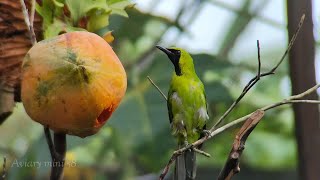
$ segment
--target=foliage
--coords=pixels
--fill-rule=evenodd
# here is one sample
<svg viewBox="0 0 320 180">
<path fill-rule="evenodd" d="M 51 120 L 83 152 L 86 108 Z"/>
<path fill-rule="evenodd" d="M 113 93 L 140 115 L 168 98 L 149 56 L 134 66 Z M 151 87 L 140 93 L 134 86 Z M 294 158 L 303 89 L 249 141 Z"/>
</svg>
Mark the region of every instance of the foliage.
<svg viewBox="0 0 320 180">
<path fill-rule="evenodd" d="M 108 26 L 109 24 L 109 18 L 111 14 L 116 14 L 121 16 L 128 17 L 128 16 L 125 10 L 126 7 L 132 6 L 132 3 L 126 0 L 64 0 L 44 0 L 40 3 L 43 5 L 36 3 L 36 11 L 40 14 L 43 19 L 44 39 L 55 36 L 62 33 L 66 32 L 77 31 L 82 30 L 83 31 L 87 30 L 93 32 L 97 31 Z"/>
</svg>

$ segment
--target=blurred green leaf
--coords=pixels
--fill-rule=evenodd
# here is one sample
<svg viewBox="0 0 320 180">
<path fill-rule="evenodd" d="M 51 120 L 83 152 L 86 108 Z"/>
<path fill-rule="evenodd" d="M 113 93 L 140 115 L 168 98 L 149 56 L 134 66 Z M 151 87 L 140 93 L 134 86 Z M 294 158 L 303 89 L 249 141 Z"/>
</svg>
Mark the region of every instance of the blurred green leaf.
<svg viewBox="0 0 320 180">
<path fill-rule="evenodd" d="M 62 33 L 70 32 L 75 31 L 86 31 L 85 29 L 74 27 L 65 23 L 62 21 L 58 19 L 54 19 L 52 24 L 50 24 L 44 32 L 44 37 L 45 39 L 53 37 L 58 35 Z"/>
<path fill-rule="evenodd" d="M 114 1 L 108 1 L 109 6 L 112 10 L 112 14 L 116 14 L 126 17 L 128 17 L 128 15 L 126 11 L 125 10 L 126 7 L 131 6 L 132 6 L 132 3 L 130 1 L 124 0 L 116 0 L 118 1 L 112 0 Z"/>
<path fill-rule="evenodd" d="M 111 10 L 109 11 L 97 11 L 90 13 L 90 18 L 88 22 L 87 27 L 89 31 L 94 32 L 100 29 L 109 25 L 109 17 Z"/>
<path fill-rule="evenodd" d="M 65 0 L 65 2 L 71 14 L 70 18 L 71 17 L 73 24 L 76 24 L 79 20 L 81 18 L 87 15 L 88 12 L 89 14 L 89 11 L 93 11 L 97 10 L 102 11 L 105 13 L 107 13 L 111 11 L 111 10 L 108 5 L 107 6 L 106 0 L 80 0 L 82 1 L 76 0 Z"/>
</svg>

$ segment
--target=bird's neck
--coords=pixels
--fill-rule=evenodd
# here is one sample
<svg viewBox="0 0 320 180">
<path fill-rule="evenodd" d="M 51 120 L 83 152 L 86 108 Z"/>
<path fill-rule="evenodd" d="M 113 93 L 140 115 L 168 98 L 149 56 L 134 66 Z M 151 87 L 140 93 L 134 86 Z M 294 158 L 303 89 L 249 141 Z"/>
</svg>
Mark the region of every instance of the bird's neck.
<svg viewBox="0 0 320 180">
<path fill-rule="evenodd" d="M 185 67 L 181 68 L 181 75 L 189 77 L 197 77 L 197 75 L 193 66 L 189 67 Z"/>
</svg>

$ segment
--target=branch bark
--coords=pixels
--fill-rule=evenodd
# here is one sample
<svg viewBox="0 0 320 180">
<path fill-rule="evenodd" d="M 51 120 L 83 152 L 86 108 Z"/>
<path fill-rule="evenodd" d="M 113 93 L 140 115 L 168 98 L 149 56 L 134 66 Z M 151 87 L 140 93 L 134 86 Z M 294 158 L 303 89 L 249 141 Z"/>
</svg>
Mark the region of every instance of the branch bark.
<svg viewBox="0 0 320 180">
<path fill-rule="evenodd" d="M 312 7 L 312 0 L 287 0 L 288 33 L 290 39 L 294 33 L 294 27 L 297 22 L 297 20 L 302 13 L 306 13 L 306 19 L 305 24 L 293 48 L 289 55 L 290 62 L 289 60 L 290 73 L 292 88 L 292 94 L 297 94 L 304 91 L 306 87 L 309 87 L 316 83 L 315 74 L 315 42 L 313 32 Z M 315 180 L 320 178 L 320 172 L 318 168 L 320 165 L 320 156 L 314 155 L 320 153 L 320 143 L 319 106 L 314 104 L 294 104 L 293 106 L 295 121 L 295 132 L 298 148 L 298 156 L 299 162 L 298 166 L 300 179 L 309 180 Z M 318 98 L 317 93 L 314 92 L 305 97 L 308 99 L 312 99 L 317 100 Z"/>
<path fill-rule="evenodd" d="M 239 167 L 240 162 L 240 158 L 244 149 L 245 143 L 248 137 L 260 121 L 264 115 L 264 111 L 262 110 L 257 110 L 248 117 L 237 134 L 234 141 L 232 148 L 224 167 L 220 173 L 218 177 L 218 180 L 228 180 L 232 178 L 236 173 L 240 172 L 240 165 Z"/>
</svg>

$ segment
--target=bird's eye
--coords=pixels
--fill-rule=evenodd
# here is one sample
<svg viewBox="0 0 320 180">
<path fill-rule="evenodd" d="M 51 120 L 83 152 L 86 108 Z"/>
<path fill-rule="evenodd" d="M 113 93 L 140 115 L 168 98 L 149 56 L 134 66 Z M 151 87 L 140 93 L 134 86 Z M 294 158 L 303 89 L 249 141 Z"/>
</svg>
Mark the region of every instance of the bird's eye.
<svg viewBox="0 0 320 180">
<path fill-rule="evenodd" d="M 181 51 L 179 50 L 173 49 L 169 49 L 172 53 L 178 56 L 182 55 L 181 54 Z"/>
</svg>

